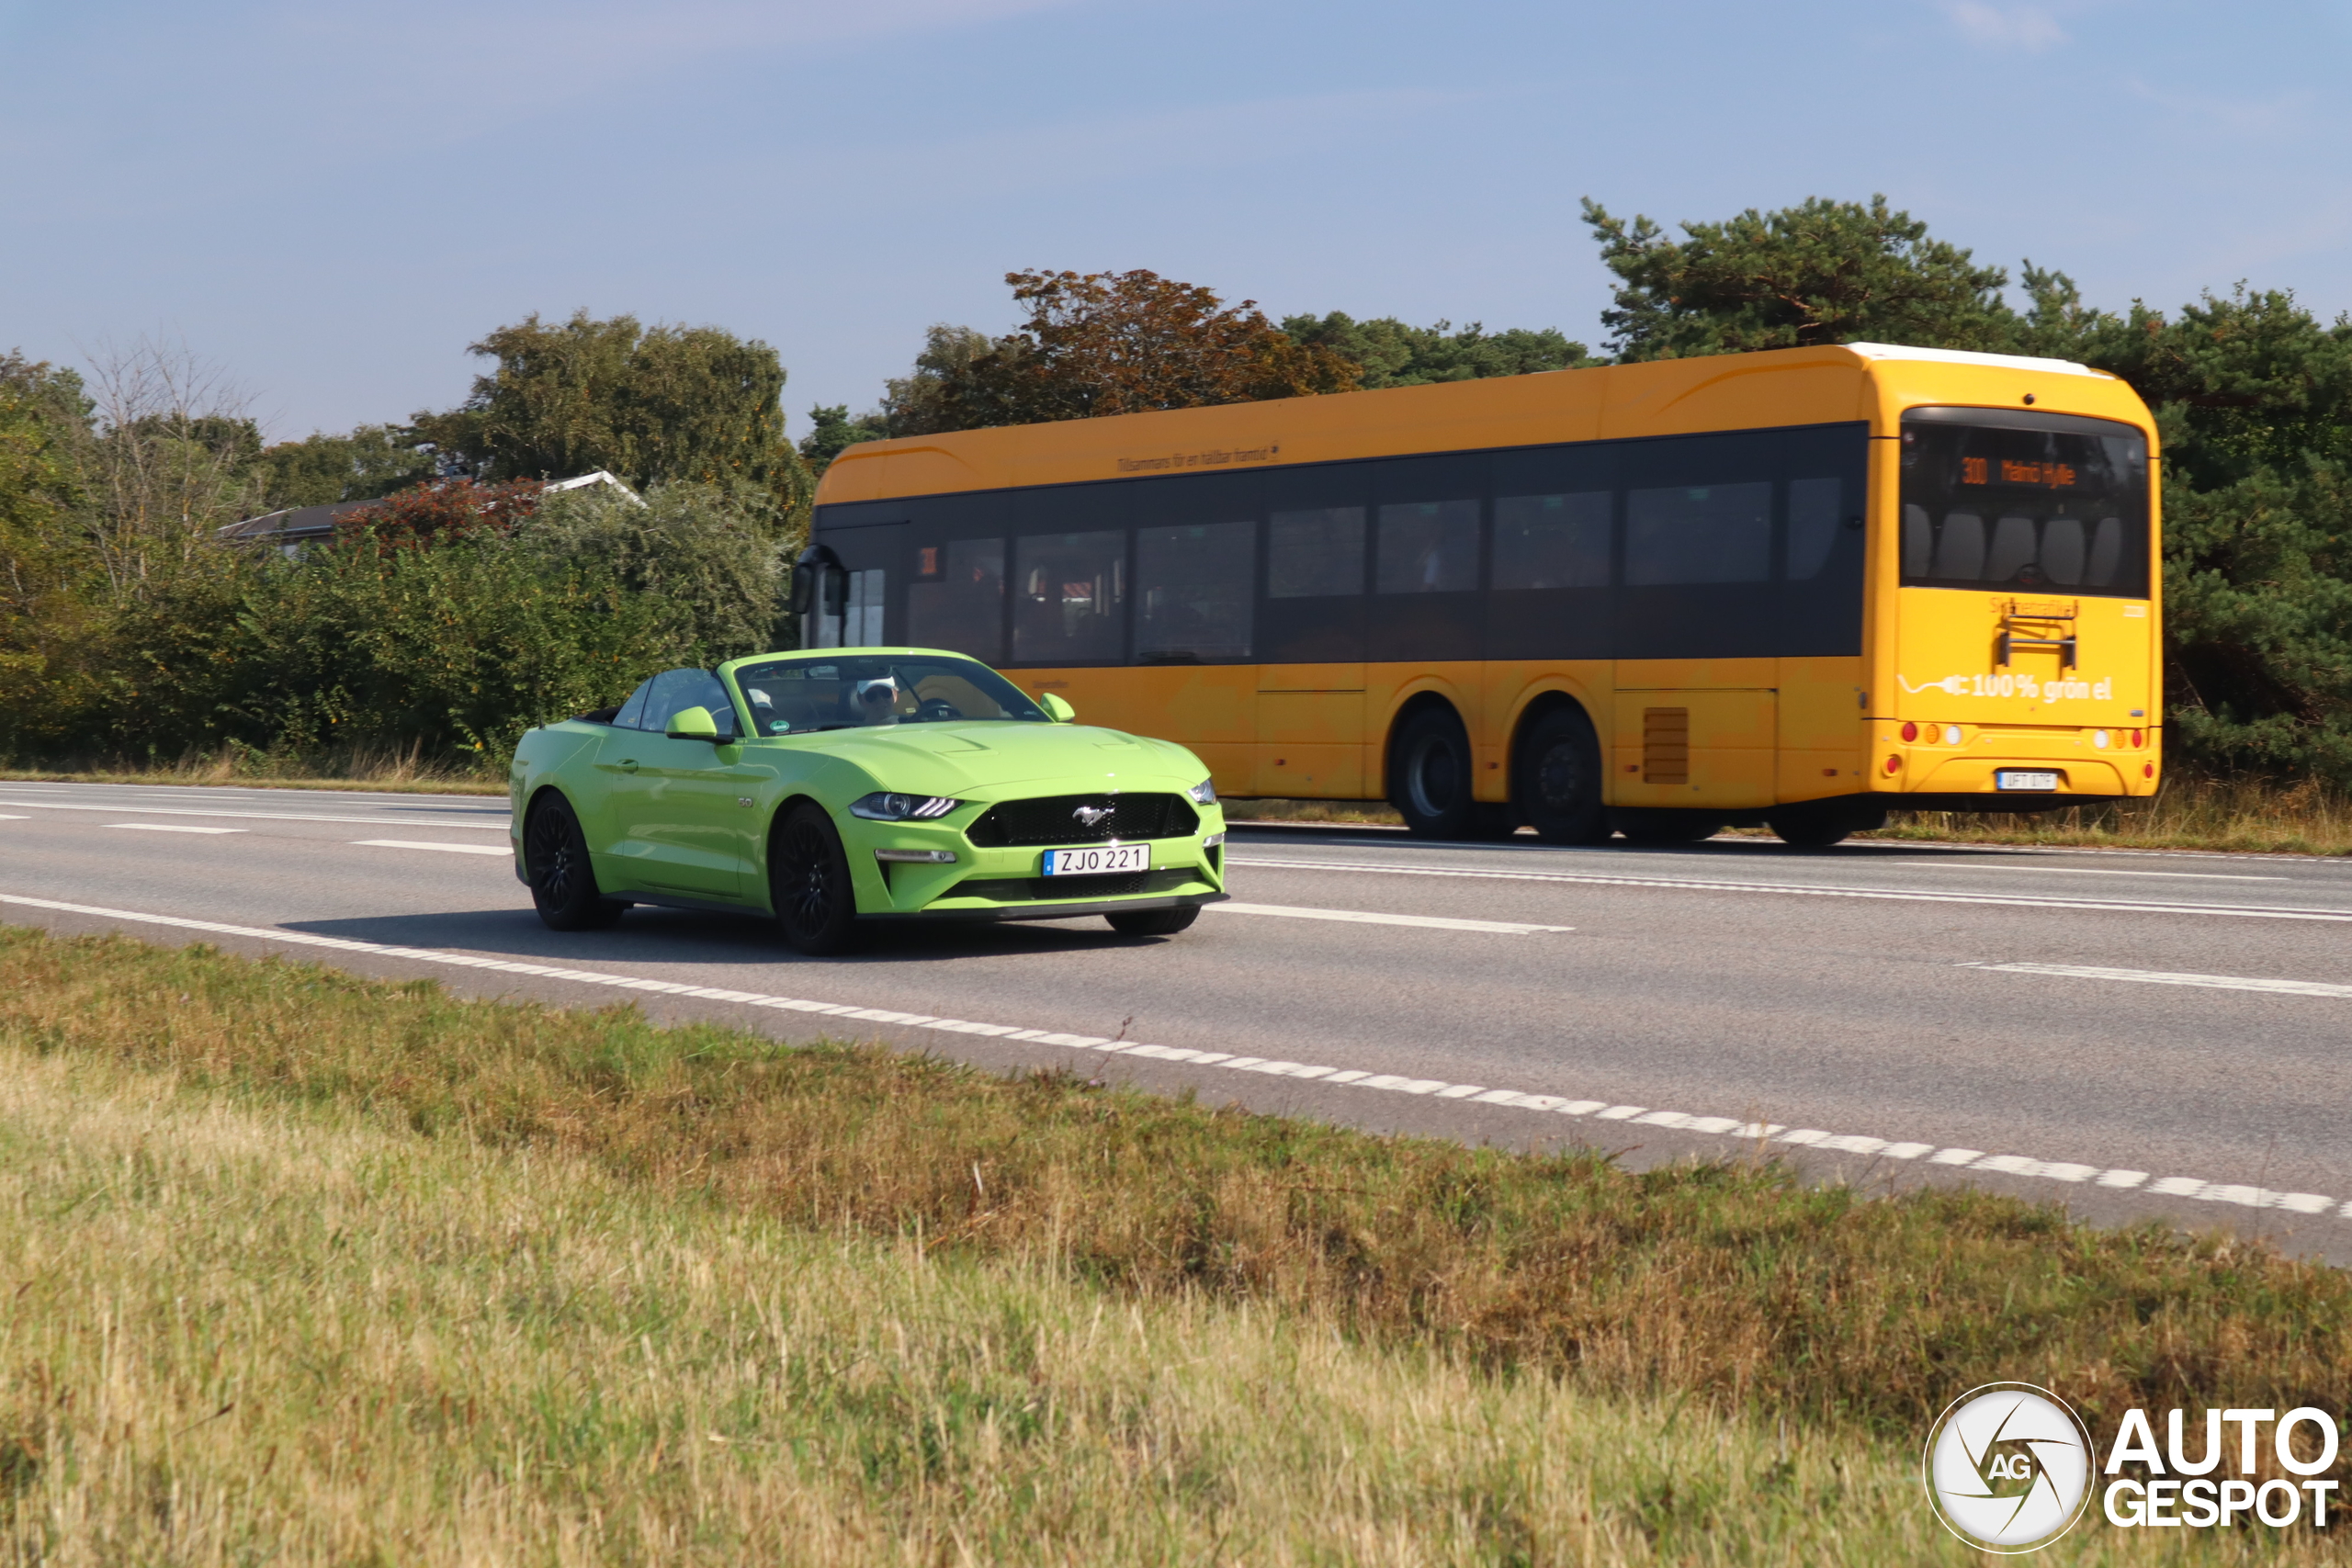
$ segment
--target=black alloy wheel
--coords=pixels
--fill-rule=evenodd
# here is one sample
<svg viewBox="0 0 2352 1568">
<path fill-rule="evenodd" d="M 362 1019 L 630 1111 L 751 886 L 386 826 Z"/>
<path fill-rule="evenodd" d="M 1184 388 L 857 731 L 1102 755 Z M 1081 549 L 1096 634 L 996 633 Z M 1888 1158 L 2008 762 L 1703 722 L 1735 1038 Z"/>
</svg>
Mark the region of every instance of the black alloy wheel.
<svg viewBox="0 0 2352 1568">
<path fill-rule="evenodd" d="M 561 796 L 543 796 L 531 810 L 525 835 L 525 861 L 535 906 L 542 923 L 558 932 L 601 929 L 613 925 L 628 905 L 602 896 L 595 881 L 584 833 L 573 810 Z"/>
<path fill-rule="evenodd" d="M 804 804 L 794 808 L 777 830 L 771 851 L 771 892 L 775 915 L 786 942 L 799 952 L 815 957 L 845 953 L 854 943 L 855 898 L 848 863 L 839 835 L 828 816 L 815 805 Z"/>
<path fill-rule="evenodd" d="M 1603 801 L 1603 761 L 1597 736 L 1587 716 L 1576 706 L 1560 705 L 1541 716 L 1522 739 L 1515 762 L 1514 796 L 1518 806 L 1541 840 L 1555 844 L 1588 844 L 1603 840 L 1610 835 Z"/>
<path fill-rule="evenodd" d="M 1398 734 L 1391 753 L 1391 801 L 1415 836 L 1455 840 L 1477 836 L 1492 814 L 1481 813 L 1472 796 L 1473 760 L 1467 733 L 1452 708 L 1431 706 L 1411 716 Z"/>
<path fill-rule="evenodd" d="M 1104 917 L 1114 931 L 1130 936 L 1171 936 L 1184 931 L 1193 924 L 1199 912 L 1197 906 L 1111 913 Z"/>
</svg>

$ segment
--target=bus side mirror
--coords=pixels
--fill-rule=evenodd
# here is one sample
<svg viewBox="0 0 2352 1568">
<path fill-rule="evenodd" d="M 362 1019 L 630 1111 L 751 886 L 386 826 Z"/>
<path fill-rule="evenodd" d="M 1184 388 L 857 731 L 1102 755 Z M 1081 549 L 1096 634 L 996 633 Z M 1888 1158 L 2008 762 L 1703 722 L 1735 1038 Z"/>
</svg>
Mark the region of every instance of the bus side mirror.
<svg viewBox="0 0 2352 1568">
<path fill-rule="evenodd" d="M 1057 723 L 1070 723 L 1075 721 L 1076 714 L 1071 705 L 1057 694 L 1048 692 L 1040 695 L 1039 704 L 1051 720 Z"/>
</svg>

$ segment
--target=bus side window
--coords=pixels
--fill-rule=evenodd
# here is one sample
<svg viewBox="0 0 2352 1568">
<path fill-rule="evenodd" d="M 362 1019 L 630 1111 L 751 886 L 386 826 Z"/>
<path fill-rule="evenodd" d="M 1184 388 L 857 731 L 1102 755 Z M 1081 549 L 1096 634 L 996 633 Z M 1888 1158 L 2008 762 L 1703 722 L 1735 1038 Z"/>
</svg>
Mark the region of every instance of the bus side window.
<svg viewBox="0 0 2352 1568">
<path fill-rule="evenodd" d="M 1360 594 L 1364 590 L 1365 511 L 1361 505 L 1273 512 L 1271 521 L 1267 595 L 1272 599 L 1329 597 Z"/>
<path fill-rule="evenodd" d="M 1492 586 L 1498 591 L 1603 587 L 1609 585 L 1611 495 L 1606 491 L 1570 494 L 1505 496 L 1497 498 Z"/>
<path fill-rule="evenodd" d="M 1015 662 L 1102 664 L 1120 662 L 1125 654 L 1125 529 L 1022 536 L 1015 541 L 1013 657 Z"/>
<path fill-rule="evenodd" d="M 1837 540 L 1841 518 L 1841 486 L 1838 479 L 1797 479 L 1789 484 L 1786 578 L 1792 581 L 1808 581 L 1819 575 L 1828 559 Z"/>
<path fill-rule="evenodd" d="M 1136 539 L 1137 604 L 1136 657 L 1139 662 L 1193 662 L 1204 660 L 1244 659 L 1250 657 L 1256 522 L 1239 521 L 1216 524 L 1140 528 Z"/>
<path fill-rule="evenodd" d="M 1630 585 L 1654 585 L 1761 582 L 1770 579 L 1770 482 L 1635 489 L 1628 493 L 1626 580 Z"/>
<path fill-rule="evenodd" d="M 1379 524 L 1376 591 L 1382 594 L 1469 591 L 1476 589 L 1479 502 L 1470 500 L 1383 504 L 1379 509 Z"/>
<path fill-rule="evenodd" d="M 915 646 L 948 649 L 992 664 L 1002 660 L 1002 613 L 1004 591 L 1004 541 L 994 537 L 956 540 L 915 549 L 916 571 L 908 587 L 908 642 Z"/>
</svg>

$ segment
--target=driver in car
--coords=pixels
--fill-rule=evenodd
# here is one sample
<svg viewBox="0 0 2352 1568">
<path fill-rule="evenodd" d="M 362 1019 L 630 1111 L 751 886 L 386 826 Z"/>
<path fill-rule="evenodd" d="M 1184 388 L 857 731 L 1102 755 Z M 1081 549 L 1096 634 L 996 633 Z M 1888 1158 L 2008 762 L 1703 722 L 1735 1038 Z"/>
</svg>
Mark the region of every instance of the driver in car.
<svg viewBox="0 0 2352 1568">
<path fill-rule="evenodd" d="M 857 711 L 856 723 L 866 726 L 890 726 L 899 722 L 897 709 L 899 689 L 895 678 L 887 676 L 858 682 L 854 688 L 854 700 Z"/>
</svg>

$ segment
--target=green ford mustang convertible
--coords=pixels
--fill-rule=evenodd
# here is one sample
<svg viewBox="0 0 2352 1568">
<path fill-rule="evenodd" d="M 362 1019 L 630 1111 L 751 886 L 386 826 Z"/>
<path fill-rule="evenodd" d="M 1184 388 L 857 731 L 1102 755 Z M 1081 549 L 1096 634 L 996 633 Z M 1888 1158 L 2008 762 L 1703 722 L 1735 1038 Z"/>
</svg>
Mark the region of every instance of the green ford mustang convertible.
<svg viewBox="0 0 2352 1568">
<path fill-rule="evenodd" d="M 1175 934 L 1223 894 L 1224 821 L 1204 764 L 1182 746 L 1076 724 L 1068 704 L 1050 694 L 1035 702 L 991 669 L 958 654 L 922 649 L 851 649 L 766 655 L 654 675 L 619 706 L 528 731 L 511 767 L 516 868 L 546 924 L 560 931 L 605 926 L 633 903 L 773 914 L 791 945 L 810 954 L 843 951 L 859 919 L 1031 919 L 1101 914 L 1125 934 Z"/>
</svg>

